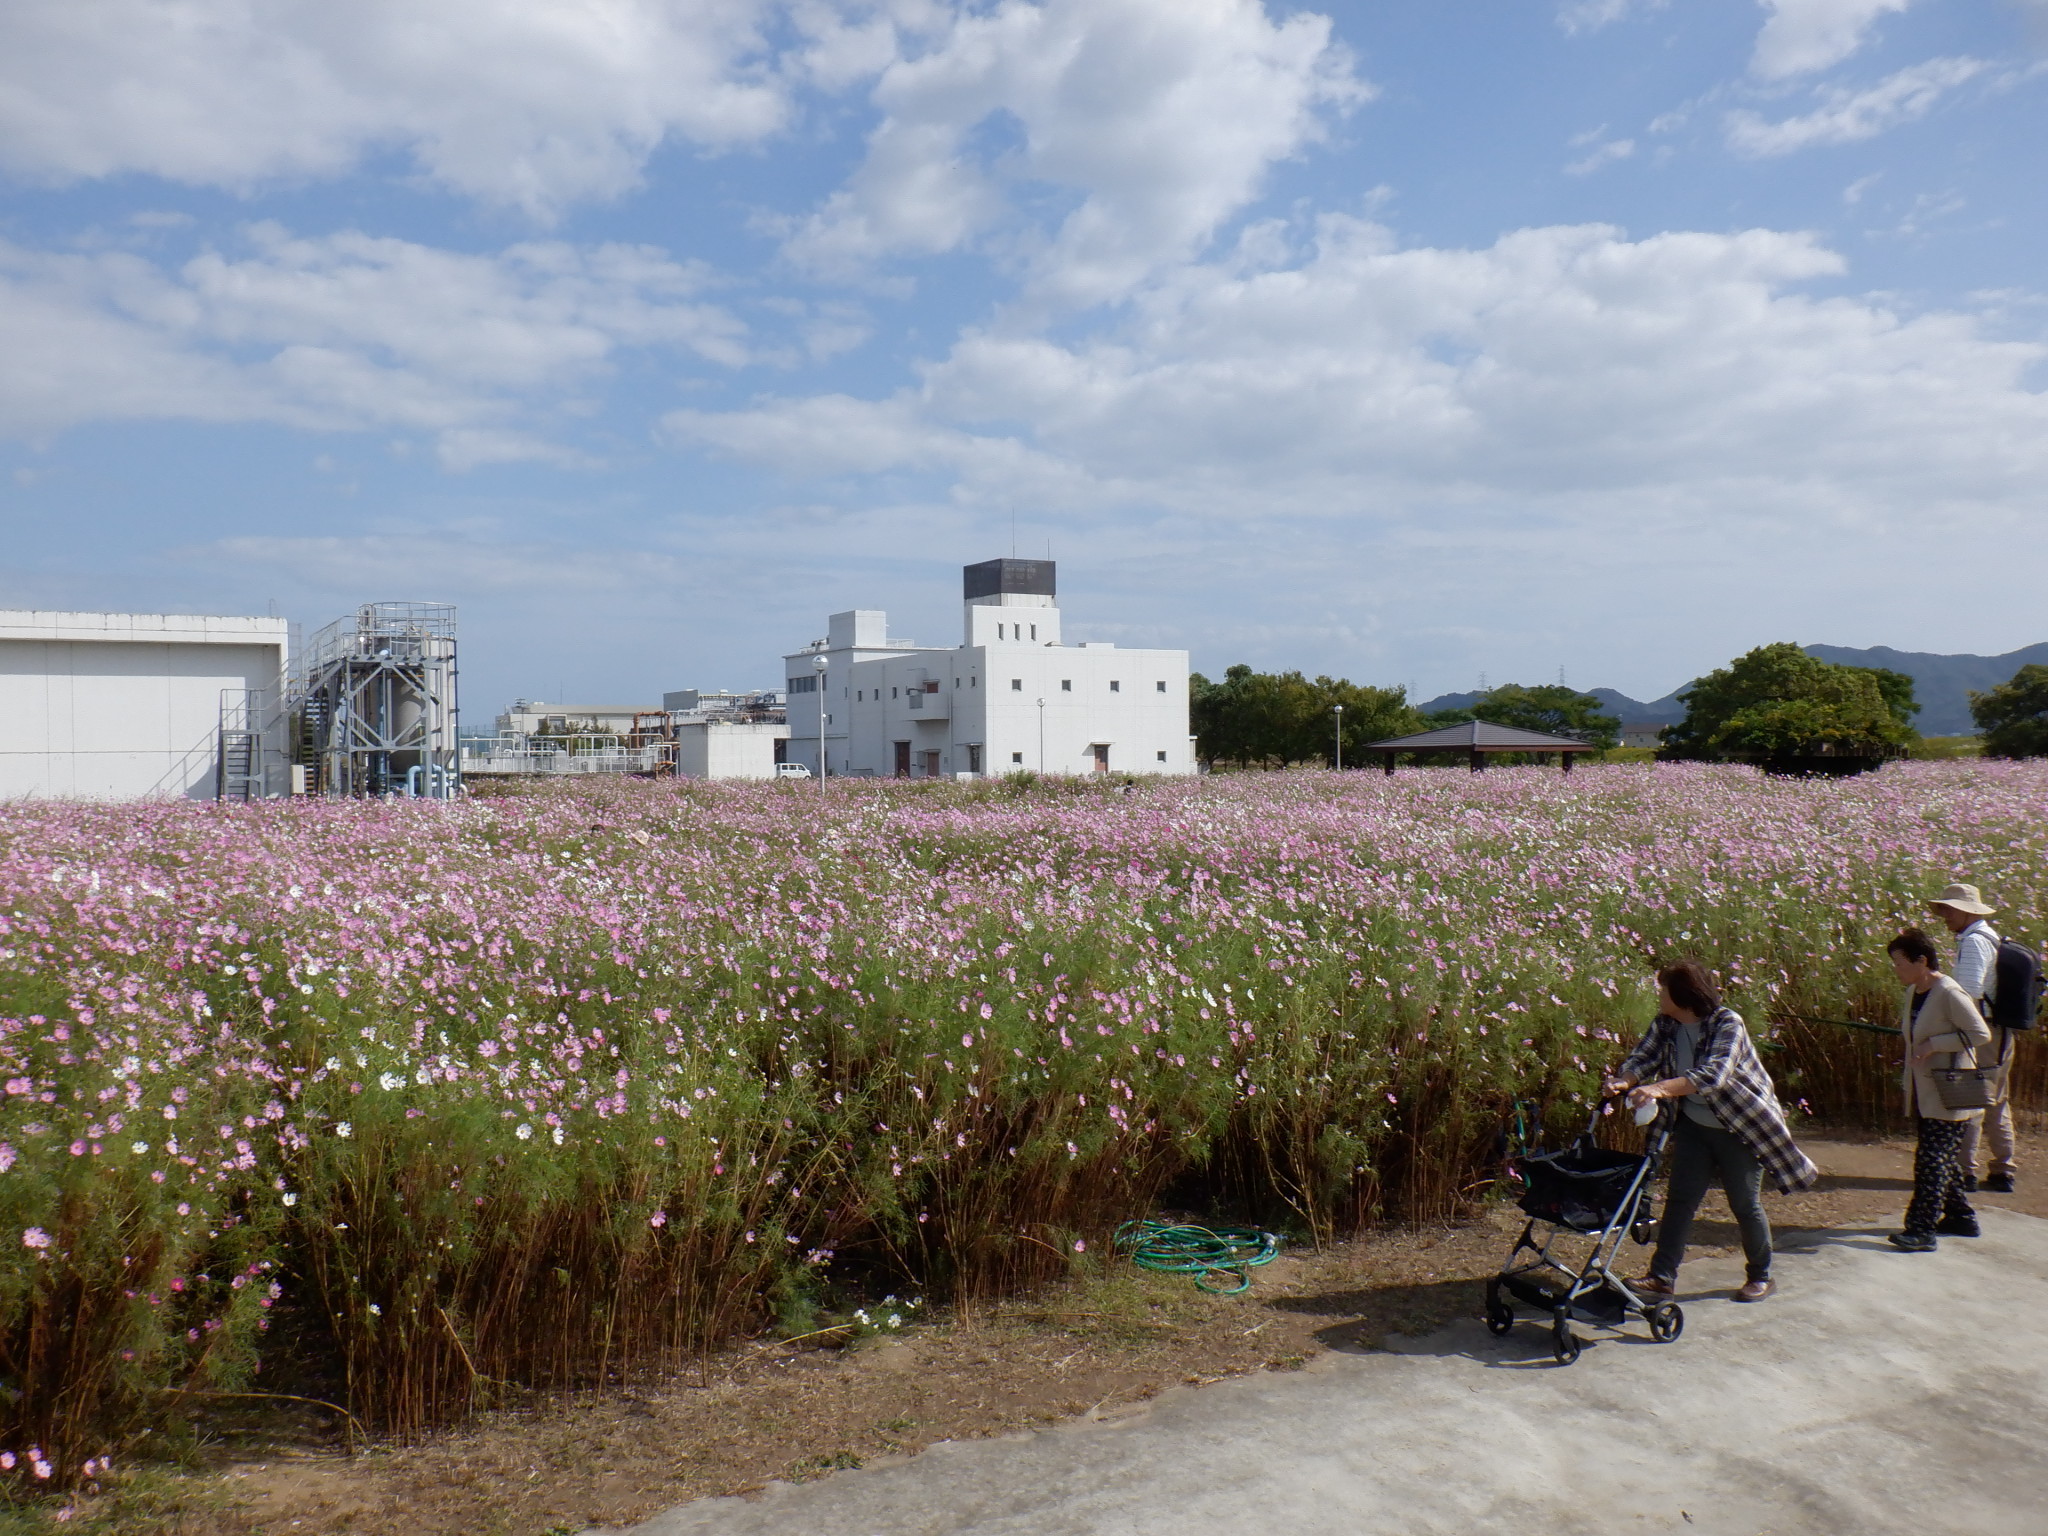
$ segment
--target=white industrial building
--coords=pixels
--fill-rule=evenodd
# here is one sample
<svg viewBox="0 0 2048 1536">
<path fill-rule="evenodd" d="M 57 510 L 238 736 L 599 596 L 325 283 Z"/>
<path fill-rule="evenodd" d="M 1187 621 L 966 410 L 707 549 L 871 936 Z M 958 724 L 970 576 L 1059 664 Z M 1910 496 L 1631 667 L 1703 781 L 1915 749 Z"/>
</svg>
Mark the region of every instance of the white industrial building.
<svg viewBox="0 0 2048 1536">
<path fill-rule="evenodd" d="M 221 774 L 232 771 L 265 793 L 288 788 L 281 720 L 289 645 L 287 621 L 274 618 L 0 610 L 0 797 L 127 798 L 155 795 L 209 799 L 222 791 Z M 224 727 L 242 754 L 231 763 L 222 749 Z"/>
<path fill-rule="evenodd" d="M 1052 561 L 998 559 L 963 568 L 963 642 L 955 648 L 924 647 L 888 636 L 885 612 L 859 609 L 830 616 L 827 638 L 785 657 L 788 700 L 787 760 L 809 766 L 836 775 L 923 777 L 994 775 L 1021 770 L 1049 773 L 1189 774 L 1194 771 L 1188 704 L 1188 654 L 1180 650 L 1125 649 L 1099 642 L 1065 645 Z"/>
<path fill-rule="evenodd" d="M 781 744 L 789 734 L 785 722 L 700 718 L 678 720 L 674 727 L 674 770 L 679 777 L 708 779 L 773 779 Z"/>
<path fill-rule="evenodd" d="M 501 735 L 551 734 L 555 735 L 604 734 L 630 735 L 644 718 L 658 716 L 665 712 L 652 706 L 610 705 L 567 705 L 521 699 L 497 717 L 494 728 Z"/>
<path fill-rule="evenodd" d="M 497 734 L 464 742 L 463 774 L 473 777 L 550 776 L 606 773 L 720 779 L 773 779 L 781 742 L 787 735 L 780 697 L 772 692 L 748 693 L 687 689 L 665 693 L 661 709 L 636 706 L 576 706 L 521 700 L 497 718 Z"/>
</svg>

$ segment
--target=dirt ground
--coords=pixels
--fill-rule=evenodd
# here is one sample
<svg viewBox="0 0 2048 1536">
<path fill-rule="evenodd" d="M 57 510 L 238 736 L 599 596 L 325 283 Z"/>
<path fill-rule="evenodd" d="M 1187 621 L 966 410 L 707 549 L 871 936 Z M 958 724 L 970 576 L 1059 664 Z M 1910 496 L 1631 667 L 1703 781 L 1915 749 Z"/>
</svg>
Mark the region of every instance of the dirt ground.
<svg viewBox="0 0 2048 1536">
<path fill-rule="evenodd" d="M 1496 1208 L 1464 1226 L 1384 1232 L 1322 1250 L 1284 1253 L 1241 1296 L 1208 1296 L 1182 1280 L 1121 1266 L 966 1316 L 916 1314 L 905 1331 L 836 1348 L 807 1343 L 753 1345 L 709 1362 L 702 1371 L 645 1390 L 554 1398 L 409 1448 L 375 1448 L 349 1458 L 316 1443 L 222 1444 L 214 1470 L 157 1490 L 150 1501 L 165 1513 L 120 1518 L 122 1530 L 173 1529 L 195 1536 L 354 1532 L 354 1536 L 533 1536 L 635 1522 L 675 1503 L 912 1455 L 936 1441 L 997 1435 L 1079 1416 L 1105 1416 L 1171 1387 L 1260 1371 L 1298 1369 L 1321 1351 L 1374 1349 L 1388 1333 L 1418 1334 L 1481 1309 L 1483 1279 L 1498 1269 L 1520 1223 L 1512 1208 Z M 1896 1216 L 1910 1191 L 1911 1142 L 1877 1139 L 1803 1140 L 1825 1173 L 1817 1190 L 1769 1201 L 1780 1230 L 1871 1223 Z M 1736 1247 L 1735 1229 L 1717 1192 L 1695 1229 L 1695 1253 Z M 2015 1196 L 1981 1195 L 1980 1201 L 2048 1218 L 2048 1178 L 2033 1176 Z M 2032 1134 L 2022 1164 L 2039 1169 L 2045 1138 Z"/>
</svg>

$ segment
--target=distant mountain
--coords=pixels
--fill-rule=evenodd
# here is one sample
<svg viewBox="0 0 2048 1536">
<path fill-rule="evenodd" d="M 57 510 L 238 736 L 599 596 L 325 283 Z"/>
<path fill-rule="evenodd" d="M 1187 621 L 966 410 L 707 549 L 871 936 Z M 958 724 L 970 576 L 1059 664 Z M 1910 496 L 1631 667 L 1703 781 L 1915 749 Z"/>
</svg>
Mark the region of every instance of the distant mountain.
<svg viewBox="0 0 2048 1536">
<path fill-rule="evenodd" d="M 1618 717 L 1623 725 L 1644 724 L 1675 724 L 1684 717 L 1685 711 L 1672 695 L 1645 703 L 1611 689 L 1595 688 L 1583 691 L 1599 699 L 1609 712 Z M 1415 706 L 1425 713 L 1449 709 L 1471 709 L 1483 696 L 1479 691 L 1446 694 Z"/>
<path fill-rule="evenodd" d="M 1916 699 L 1922 707 L 1913 723 L 1923 735 L 1973 734 L 1976 728 L 1969 707 L 1969 691 L 1986 691 L 2007 681 L 2024 664 L 2048 664 L 2048 641 L 1998 656 L 1948 655 L 1903 652 L 1887 647 L 1856 649 L 1824 645 L 1807 645 L 1804 652 L 1821 660 L 1852 666 L 1887 668 L 1914 678 Z M 1586 689 L 1624 724 L 1675 724 L 1684 718 L 1685 709 L 1676 696 L 1682 688 L 1653 701 L 1639 701 L 1609 688 Z M 1417 705 L 1422 712 L 1471 708 L 1482 696 L 1481 692 L 1449 693 Z"/>
<path fill-rule="evenodd" d="M 1969 691 L 1987 691 L 2007 681 L 2023 664 L 2048 664 L 2048 642 L 1996 656 L 1902 652 L 1888 647 L 1856 649 L 1824 645 L 1804 646 L 1806 653 L 1826 661 L 1855 666 L 1888 668 L 1914 678 L 1915 696 L 1922 707 L 1913 723 L 1923 735 L 1971 734 L 1977 730 L 1969 709 Z"/>
</svg>

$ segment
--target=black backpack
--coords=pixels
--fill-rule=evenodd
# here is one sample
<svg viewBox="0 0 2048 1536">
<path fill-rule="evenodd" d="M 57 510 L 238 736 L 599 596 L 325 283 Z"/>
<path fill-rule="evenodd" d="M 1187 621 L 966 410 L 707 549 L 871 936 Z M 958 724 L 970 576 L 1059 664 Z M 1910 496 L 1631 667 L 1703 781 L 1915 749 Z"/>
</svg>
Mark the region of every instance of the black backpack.
<svg viewBox="0 0 2048 1536">
<path fill-rule="evenodd" d="M 1986 1000 L 1985 1018 L 1995 1026 L 2010 1030 L 2030 1030 L 2035 1028 L 2044 988 L 2044 978 L 2040 959 L 2032 950 L 2012 939 L 2000 939 L 1996 953 L 1993 990 Z"/>
</svg>

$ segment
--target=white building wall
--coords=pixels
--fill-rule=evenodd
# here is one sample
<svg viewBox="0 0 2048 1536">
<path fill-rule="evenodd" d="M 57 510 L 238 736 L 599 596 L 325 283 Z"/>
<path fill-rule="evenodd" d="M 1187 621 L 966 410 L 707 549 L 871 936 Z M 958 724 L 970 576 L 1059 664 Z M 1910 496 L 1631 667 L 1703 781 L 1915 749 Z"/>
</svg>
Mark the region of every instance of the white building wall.
<svg viewBox="0 0 2048 1536">
<path fill-rule="evenodd" d="M 1182 650 L 1131 650 L 1097 642 L 1068 647 L 1061 642 L 1062 616 L 1050 597 L 1008 593 L 968 601 L 963 615 L 965 644 L 949 649 L 886 640 L 886 616 L 874 611 L 834 616 L 823 692 L 801 688 L 817 649 L 788 656 L 790 759 L 817 767 L 819 713 L 825 713 L 825 745 L 833 774 L 925 777 L 1027 770 L 1051 773 L 1188 774 L 1195 771 L 1188 729 L 1188 655 Z"/>
<path fill-rule="evenodd" d="M 498 716 L 495 723 L 498 734 L 541 734 L 549 721 L 563 721 L 565 729 L 626 735 L 631 733 L 637 714 L 663 712 L 654 706 L 578 706 L 551 704 L 540 701 L 519 701 Z"/>
<path fill-rule="evenodd" d="M 283 619 L 20 611 L 0 611 L 0 799 L 29 796 L 66 798 L 213 797 L 223 691 L 261 690 L 274 710 L 283 687 L 289 628 Z"/>
<path fill-rule="evenodd" d="M 772 779 L 775 774 L 775 742 L 788 736 L 788 726 L 778 723 L 700 721 L 679 723 L 676 735 L 676 766 L 679 776 L 706 779 Z"/>
<path fill-rule="evenodd" d="M 831 774 L 874 773 L 875 734 L 854 732 L 852 707 L 857 689 L 851 673 L 857 665 L 915 655 L 943 655 L 947 652 L 886 636 L 886 613 L 878 610 L 853 610 L 830 616 L 826 639 L 785 657 L 786 716 L 789 732 L 786 761 L 804 763 L 818 774 L 821 716 L 824 730 L 823 745 Z M 829 665 L 822 676 L 815 670 L 815 659 L 822 654 Z"/>
</svg>

